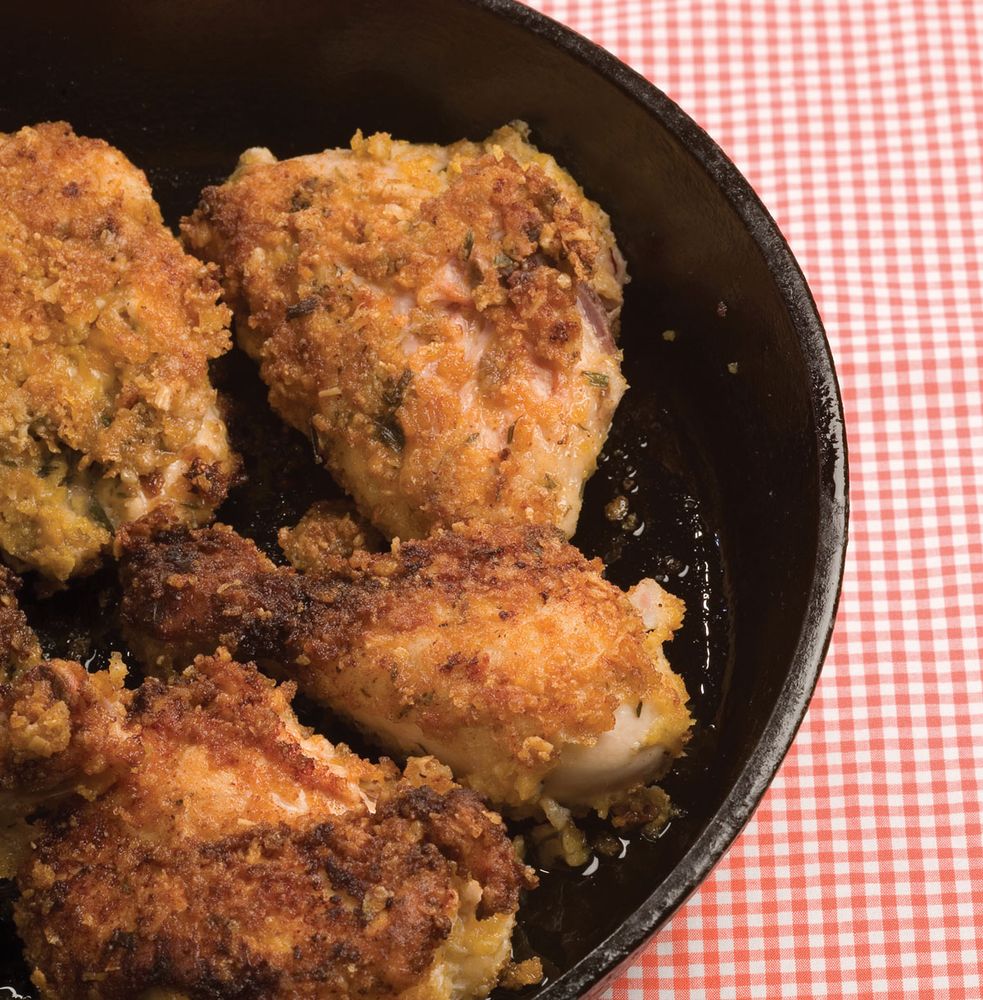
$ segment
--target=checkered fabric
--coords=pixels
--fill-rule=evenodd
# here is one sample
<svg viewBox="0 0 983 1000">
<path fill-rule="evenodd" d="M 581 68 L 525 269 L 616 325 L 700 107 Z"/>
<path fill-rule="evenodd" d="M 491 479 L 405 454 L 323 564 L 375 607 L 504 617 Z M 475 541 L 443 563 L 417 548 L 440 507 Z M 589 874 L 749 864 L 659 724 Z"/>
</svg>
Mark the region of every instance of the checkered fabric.
<svg viewBox="0 0 983 1000">
<path fill-rule="evenodd" d="M 983 857 L 980 796 L 983 791 L 983 688 L 980 651 L 983 614 L 983 364 L 983 3 L 967 0 L 539 0 L 538 8 L 603 45 L 654 81 L 706 128 L 745 173 L 786 234 L 816 296 L 829 335 L 844 395 L 852 476 L 851 548 L 834 639 L 817 692 L 797 741 L 752 822 L 704 885 L 606 994 L 605 998 L 912 997 L 983 998 Z"/>
</svg>

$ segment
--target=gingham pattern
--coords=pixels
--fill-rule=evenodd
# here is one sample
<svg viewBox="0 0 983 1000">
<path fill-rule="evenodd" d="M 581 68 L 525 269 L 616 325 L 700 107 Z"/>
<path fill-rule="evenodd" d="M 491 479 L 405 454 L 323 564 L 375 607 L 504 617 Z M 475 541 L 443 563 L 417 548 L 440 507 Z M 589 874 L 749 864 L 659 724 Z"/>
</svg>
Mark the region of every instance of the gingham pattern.
<svg viewBox="0 0 983 1000">
<path fill-rule="evenodd" d="M 983 98 L 982 4 L 977 0 L 660 0 L 541 0 L 535 6 L 605 46 L 658 84 L 711 133 L 745 173 L 786 234 L 810 282 L 826 324 L 845 397 L 852 476 L 851 549 L 834 640 L 816 696 L 790 755 L 752 822 L 703 887 L 605 995 L 616 998 L 928 997 L 983 999 L 983 849 L 981 845 L 983 541 L 979 520 L 983 485 Z"/>
</svg>

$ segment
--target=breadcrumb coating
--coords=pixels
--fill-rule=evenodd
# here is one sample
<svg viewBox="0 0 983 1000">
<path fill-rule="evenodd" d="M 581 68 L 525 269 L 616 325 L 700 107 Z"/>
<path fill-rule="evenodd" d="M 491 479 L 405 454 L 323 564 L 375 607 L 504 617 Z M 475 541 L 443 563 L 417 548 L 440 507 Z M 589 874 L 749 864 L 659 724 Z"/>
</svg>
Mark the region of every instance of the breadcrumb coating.
<svg viewBox="0 0 983 1000">
<path fill-rule="evenodd" d="M 228 309 L 217 302 L 220 290 L 205 265 L 186 254 L 164 225 L 144 174 L 104 141 L 77 137 L 66 123 L 53 123 L 0 135 L 0 549 L 17 569 L 33 569 L 57 583 L 95 568 L 118 526 L 140 516 L 164 499 L 174 502 L 189 521 L 205 521 L 224 496 L 234 465 L 206 363 L 229 349 Z"/>
<path fill-rule="evenodd" d="M 576 527 L 584 480 L 591 474 L 624 388 L 615 338 L 626 272 L 606 215 L 551 158 L 528 143 L 526 126 L 516 122 L 478 143 L 463 141 L 446 147 L 395 141 L 388 134 L 356 135 L 349 148 L 278 162 L 266 149 L 247 150 L 228 183 L 204 190 L 198 210 L 181 225 L 187 246 L 205 260 L 217 262 L 228 300 L 236 312 L 238 342 L 259 361 L 274 410 L 313 440 L 318 452 L 367 517 L 388 536 L 417 537 L 465 519 L 556 525 L 570 536 Z"/>
<path fill-rule="evenodd" d="M 104 674 L 88 675 L 76 664 L 42 664 L 0 691 L 0 703 L 10 719 L 22 717 L 44 736 L 0 747 L 0 800 L 10 809 L 56 778 L 105 768 L 110 786 L 66 801 L 39 820 L 19 865 L 15 921 L 42 997 L 118 998 L 165 994 L 199 998 L 401 998 L 421 1000 L 484 997 L 506 962 L 519 891 L 535 881 L 517 861 L 501 821 L 434 762 L 414 761 L 402 777 L 392 763 L 371 764 L 299 726 L 289 706 L 293 685 L 278 686 L 222 653 L 202 659 L 169 686 L 153 678 L 132 692 Z M 83 751 L 102 747 L 99 764 Z"/>
<path fill-rule="evenodd" d="M 25 617 L 18 604 L 16 595 L 20 587 L 20 580 L 11 572 L 0 564 L 0 683 L 17 671 L 39 662 L 41 658 L 41 651 L 36 635 L 29 626 Z"/>
<path fill-rule="evenodd" d="M 273 564 L 250 542 L 223 525 L 195 531 L 167 522 L 163 511 L 130 526 L 121 536 L 122 621 L 130 646 L 150 670 L 167 673 L 220 644 L 299 684 L 304 693 L 354 721 L 382 745 L 401 754 L 431 752 L 453 768 L 456 777 L 496 803 L 518 808 L 534 805 L 567 757 L 574 761 L 620 728 L 623 716 L 641 729 L 586 799 L 573 787 L 564 796 L 577 804 L 609 803 L 605 794 L 622 785 L 618 769 L 635 758 L 645 765 L 640 773 L 628 772 L 633 784 L 653 778 L 683 749 L 691 723 L 684 684 L 668 665 L 661 648 L 681 622 L 683 605 L 649 580 L 643 588 L 653 603 L 647 620 L 628 596 L 602 578 L 600 561 L 588 561 L 553 528 L 469 524 L 438 532 L 426 540 L 397 543 L 388 554 L 356 553 L 346 566 L 321 575 L 303 575 Z M 636 753 L 648 747 L 660 748 L 648 763 Z"/>
<path fill-rule="evenodd" d="M 321 501 L 314 504 L 294 527 L 281 528 L 278 534 L 279 547 L 293 567 L 304 572 L 314 572 L 343 567 L 350 557 L 360 551 L 377 552 L 386 547 L 382 536 L 354 511 L 348 501 Z"/>
</svg>

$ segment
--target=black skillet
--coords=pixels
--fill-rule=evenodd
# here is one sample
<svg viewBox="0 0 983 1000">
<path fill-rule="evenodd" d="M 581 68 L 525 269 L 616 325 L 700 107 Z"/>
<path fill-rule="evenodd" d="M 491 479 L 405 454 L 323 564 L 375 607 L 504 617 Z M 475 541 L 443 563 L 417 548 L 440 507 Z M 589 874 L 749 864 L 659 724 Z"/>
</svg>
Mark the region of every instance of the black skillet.
<svg viewBox="0 0 983 1000">
<path fill-rule="evenodd" d="M 511 118 L 526 120 L 538 145 L 554 153 L 609 212 L 632 274 L 623 319 L 624 368 L 631 384 L 600 467 L 588 488 L 577 544 L 606 559 L 609 577 L 623 586 L 653 574 L 687 600 L 686 624 L 669 649 L 672 662 L 685 676 L 699 724 L 689 755 L 666 782 L 680 812 L 657 841 L 627 838 L 615 858 L 598 853 L 584 871 L 548 871 L 523 908 L 516 948 L 543 956 L 549 979 L 523 995 L 552 1000 L 581 996 L 629 957 L 698 885 L 747 821 L 789 747 L 816 681 L 831 631 L 846 544 L 847 472 L 841 405 L 829 350 L 812 298 L 783 238 L 749 186 L 715 144 L 669 99 L 611 56 L 568 30 L 510 0 L 276 0 L 147 0 L 140 4 L 75 1 L 9 5 L 0 38 L 0 132 L 42 120 L 67 119 L 79 133 L 109 139 L 146 170 L 170 224 L 194 206 L 200 187 L 225 177 L 244 148 L 264 144 L 283 157 L 346 143 L 355 128 L 417 140 L 477 139 Z M 250 481 L 231 497 L 219 515 L 270 548 L 276 528 L 297 518 L 310 500 L 335 491 L 299 436 L 286 432 L 266 411 L 262 387 L 244 356 L 231 355 L 217 366 L 216 378 L 234 400 L 236 440 L 246 455 Z M 98 664 L 118 644 L 109 610 L 116 599 L 110 571 L 54 599 L 27 602 L 48 651 Z M 0 983 L 31 996 L 6 901 L 0 920 Z M 625 494 L 635 521 L 610 522 L 604 505 Z M 331 735 L 342 735 L 332 720 L 308 715 Z"/>
</svg>

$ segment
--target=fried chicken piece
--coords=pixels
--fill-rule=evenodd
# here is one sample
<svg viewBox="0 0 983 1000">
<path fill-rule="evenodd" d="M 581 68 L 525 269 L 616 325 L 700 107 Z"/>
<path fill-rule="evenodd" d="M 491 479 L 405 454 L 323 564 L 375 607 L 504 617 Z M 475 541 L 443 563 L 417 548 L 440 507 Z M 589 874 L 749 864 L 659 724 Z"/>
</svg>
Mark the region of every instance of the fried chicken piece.
<svg viewBox="0 0 983 1000">
<path fill-rule="evenodd" d="M 278 534 L 278 544 L 292 566 L 301 571 L 317 571 L 345 565 L 345 561 L 358 551 L 379 552 L 385 548 L 382 536 L 355 511 L 347 501 L 321 501 L 314 504 L 293 528 L 283 527 Z"/>
<path fill-rule="evenodd" d="M 289 706 L 293 685 L 275 685 L 222 652 L 201 660 L 170 685 L 151 678 L 136 691 L 123 690 L 120 677 L 86 674 L 78 664 L 54 663 L 37 666 L 0 691 L 0 711 L 36 736 L 0 744 L 0 800 L 8 809 L 36 805 L 37 789 L 62 788 L 61 803 L 38 820 L 18 865 L 15 919 L 36 986 L 44 997 L 120 998 L 150 995 L 201 998 L 399 998 L 419 1000 L 484 997 L 507 960 L 519 891 L 534 879 L 518 861 L 499 817 L 487 811 L 474 794 L 455 785 L 436 761 L 414 760 L 402 776 L 389 761 L 376 766 L 300 727 Z M 72 773 L 84 775 L 84 797 L 65 798 Z M 108 776 L 101 790 L 90 787 L 96 774 Z"/>
<path fill-rule="evenodd" d="M 181 225 L 187 247 L 219 265 L 226 294 L 236 313 L 238 341 L 260 364 L 274 410 L 312 439 L 324 461 L 372 522 L 390 537 L 423 537 L 436 527 L 468 519 L 557 525 L 570 537 L 577 523 L 584 481 L 592 472 L 624 388 L 615 336 L 626 275 L 607 216 L 556 162 L 527 142 L 527 126 L 516 122 L 479 143 L 463 141 L 446 147 L 393 141 L 388 134 L 355 135 L 350 147 L 279 162 L 265 149 L 249 149 L 226 184 L 205 189 L 197 211 Z"/>
<path fill-rule="evenodd" d="M 0 683 L 19 670 L 41 661 L 41 652 L 37 637 L 28 624 L 27 620 L 19 606 L 16 595 L 20 587 L 20 579 L 0 564 Z"/>
<path fill-rule="evenodd" d="M 308 576 L 273 564 L 249 541 L 222 525 L 195 531 L 165 523 L 162 511 L 129 527 L 121 536 L 122 623 L 131 647 L 150 670 L 166 673 L 221 644 L 281 677 L 294 678 L 304 693 L 350 719 L 391 752 L 433 754 L 452 768 L 456 777 L 493 801 L 522 813 L 551 798 L 567 806 L 607 809 L 615 792 L 654 779 L 683 748 L 691 723 L 683 681 L 670 669 L 661 648 L 681 622 L 684 605 L 651 581 L 642 581 L 628 596 L 602 578 L 600 561 L 588 561 L 553 528 L 469 524 L 438 532 L 426 540 L 396 543 L 388 554 L 357 553 L 345 568 Z"/>
<path fill-rule="evenodd" d="M 164 225 L 144 174 L 105 142 L 78 137 L 62 122 L 0 135 L 0 429 L 0 548 L 17 569 L 33 569 L 58 583 L 96 568 L 116 529 L 165 500 L 176 502 L 189 522 L 204 522 L 224 496 L 234 465 L 206 363 L 229 349 L 228 309 L 217 302 L 220 289 L 205 266 L 185 253 Z"/>
</svg>

